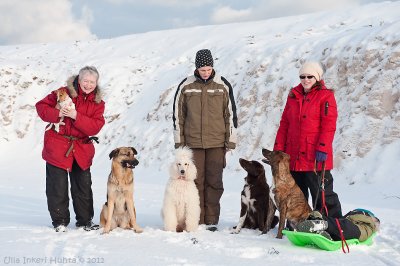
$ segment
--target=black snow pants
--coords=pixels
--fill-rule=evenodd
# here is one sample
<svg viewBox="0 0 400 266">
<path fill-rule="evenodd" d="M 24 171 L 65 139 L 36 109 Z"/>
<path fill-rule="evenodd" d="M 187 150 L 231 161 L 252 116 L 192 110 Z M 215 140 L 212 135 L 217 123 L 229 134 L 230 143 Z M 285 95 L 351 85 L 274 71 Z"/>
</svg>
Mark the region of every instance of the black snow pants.
<svg viewBox="0 0 400 266">
<path fill-rule="evenodd" d="M 328 228 L 326 231 L 329 233 L 333 240 L 337 241 L 341 239 L 340 230 L 343 234 L 343 235 L 346 240 L 349 239 L 359 239 L 361 232 L 358 226 L 356 225 L 350 220 L 345 217 L 337 218 L 339 222 L 340 227 L 341 231 L 339 228 L 336 221 L 336 218 L 328 217 L 324 216 L 324 221 L 325 219 L 328 223 Z"/>
<path fill-rule="evenodd" d="M 309 195 L 309 190 L 311 195 L 313 207 L 316 206 L 316 211 L 317 210 L 324 214 L 324 210 L 321 211 L 322 204 L 322 199 L 321 190 L 319 182 L 319 177 L 312 171 L 304 172 L 292 171 L 291 173 L 297 185 L 299 186 L 308 201 Z M 341 206 L 338 196 L 333 190 L 333 178 L 329 170 L 325 170 L 325 201 L 328 211 L 328 216 L 336 218 L 342 217 L 342 213 Z M 321 172 L 316 172 L 320 175 L 321 175 Z M 315 200 L 318 201 L 315 206 Z M 317 194 L 319 191 L 318 197 L 317 199 Z"/>
<path fill-rule="evenodd" d="M 52 221 L 53 226 L 56 227 L 61 224 L 67 226 L 70 221 L 68 185 L 68 172 L 65 170 L 57 167 L 46 162 L 46 192 L 48 208 Z M 81 225 L 85 225 L 91 221 L 94 215 L 93 202 L 93 195 L 91 187 L 92 184 L 90 168 L 86 170 L 82 170 L 74 160 L 71 172 L 69 174 L 71 186 L 71 193 L 74 211 L 76 215 L 77 224 Z"/>
</svg>

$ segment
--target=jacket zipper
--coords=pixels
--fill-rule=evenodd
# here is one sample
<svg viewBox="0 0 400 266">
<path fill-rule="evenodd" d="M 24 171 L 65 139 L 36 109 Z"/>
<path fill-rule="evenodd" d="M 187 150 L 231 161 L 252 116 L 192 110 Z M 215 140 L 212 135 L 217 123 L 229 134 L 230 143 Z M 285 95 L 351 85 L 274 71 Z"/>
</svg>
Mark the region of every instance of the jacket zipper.
<svg viewBox="0 0 400 266">
<path fill-rule="evenodd" d="M 328 111 L 329 103 L 327 102 L 325 102 L 325 116 L 329 115 L 328 114 Z"/>
</svg>

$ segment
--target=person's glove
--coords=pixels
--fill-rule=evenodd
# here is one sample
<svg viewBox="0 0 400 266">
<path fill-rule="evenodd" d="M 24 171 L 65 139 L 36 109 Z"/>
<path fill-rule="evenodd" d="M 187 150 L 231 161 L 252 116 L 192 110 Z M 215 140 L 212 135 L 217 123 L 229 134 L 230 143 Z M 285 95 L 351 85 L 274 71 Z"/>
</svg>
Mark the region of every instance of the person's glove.
<svg viewBox="0 0 400 266">
<path fill-rule="evenodd" d="M 184 144 L 180 143 L 175 143 L 175 149 L 177 149 L 184 146 Z"/>
<path fill-rule="evenodd" d="M 322 162 L 326 161 L 327 157 L 327 153 L 319 151 L 316 151 L 316 155 L 315 158 L 317 162 Z"/>
</svg>

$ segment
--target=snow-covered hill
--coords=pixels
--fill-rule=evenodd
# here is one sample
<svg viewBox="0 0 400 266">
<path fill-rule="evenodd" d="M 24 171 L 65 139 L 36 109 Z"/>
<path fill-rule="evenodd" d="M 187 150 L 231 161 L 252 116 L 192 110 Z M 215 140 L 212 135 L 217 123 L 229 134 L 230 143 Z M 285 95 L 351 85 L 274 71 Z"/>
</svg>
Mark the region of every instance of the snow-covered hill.
<svg viewBox="0 0 400 266">
<path fill-rule="evenodd" d="M 237 149 L 228 155 L 228 167 L 225 173 L 226 190 L 223 199 L 223 226 L 231 226 L 237 221 L 243 172 L 238 163 L 238 158 L 261 159 L 261 147 L 271 148 L 289 89 L 298 83 L 298 69 L 306 59 L 320 60 L 326 68 L 325 81 L 335 92 L 339 113 L 338 126 L 334 141 L 336 189 L 345 207 L 370 207 L 381 208 L 381 215 L 390 220 L 377 244 L 389 249 L 390 262 L 385 260 L 385 250 L 379 248 L 370 258 L 377 264 L 400 263 L 399 230 L 400 213 L 397 208 L 399 201 L 397 166 L 400 159 L 400 2 L 386 2 L 335 12 L 326 12 L 254 22 L 198 27 L 138 34 L 114 39 L 10 46 L 0 47 L 0 139 L 2 177 L 0 183 L 0 194 L 4 202 L 11 202 L 11 206 L 0 211 L 2 219 L 0 226 L 2 243 L 12 248 L 0 248 L 2 256 L 19 256 L 12 250 L 34 246 L 32 256 L 105 256 L 112 265 L 121 265 L 141 254 L 151 256 L 139 244 L 154 246 L 159 256 L 156 260 L 141 258 L 138 264 L 237 264 L 244 264 L 247 258 L 253 264 L 263 264 L 275 255 L 273 250 L 291 254 L 293 250 L 289 243 L 275 240 L 273 233 L 264 239 L 249 231 L 237 236 L 228 235 L 228 229 L 214 235 L 204 231 L 199 231 L 199 245 L 195 245 L 190 234 L 171 235 L 160 230 L 162 224 L 159 212 L 167 172 L 166 168 L 171 159 L 173 148 L 172 123 L 172 103 L 177 84 L 194 70 L 194 55 L 198 49 L 210 48 L 215 58 L 215 69 L 229 80 L 234 87 L 239 123 L 239 138 Z M 51 230 L 45 226 L 50 224 L 44 197 L 44 164 L 41 158 L 42 139 L 45 125 L 37 116 L 34 105 L 52 90 L 64 85 L 69 76 L 75 74 L 83 65 L 95 65 L 100 71 L 100 80 L 106 103 L 106 125 L 101 132 L 93 169 L 95 175 L 94 190 L 97 211 L 104 199 L 105 179 L 109 170 L 108 153 L 117 146 L 134 146 L 139 151 L 140 165 L 137 171 L 142 177 L 137 178 L 138 216 L 149 231 L 132 242 L 126 232 L 121 231 L 104 237 L 94 233 L 81 237 L 84 232 L 72 232 L 55 240 Z M 140 253 L 121 260 L 122 254 L 110 255 L 109 250 L 120 243 L 133 245 Z M 288 262 L 272 259 L 276 264 L 306 264 L 315 261 L 313 250 L 303 257 L 291 258 Z M 340 263 L 359 264 L 361 257 L 355 255 L 354 261 L 340 260 Z M 191 250 L 181 258 L 175 248 Z M 336 257 L 328 256 L 324 264 L 335 262 Z M 222 258 L 212 260 L 216 249 Z M 366 248 L 356 248 L 360 253 L 369 252 Z M 103 246 L 103 238 L 112 241 Z M 266 243 L 268 247 L 252 248 Z M 161 245 L 174 246 L 165 250 Z M 397 229 L 393 236 L 392 225 Z M 198 252 L 205 254 L 205 259 L 201 257 Z M 30 240 L 24 240 L 27 232 Z M 235 259 L 241 251 L 240 260 Z M 296 249 L 295 254 L 302 254 Z"/>
<path fill-rule="evenodd" d="M 400 131 L 400 77 L 398 68 L 400 64 L 400 40 L 398 12 L 399 3 L 371 4 L 359 9 L 332 14 L 328 12 L 256 22 L 191 28 L 140 34 L 113 39 L 84 42 L 43 44 L 0 47 L 1 118 L 1 132 L 0 147 L 21 139 L 32 139 L 40 146 L 43 124 L 34 111 L 34 103 L 50 91 L 64 85 L 68 76 L 77 72 L 81 66 L 88 64 L 99 67 L 107 105 L 106 115 L 108 123 L 100 135 L 103 144 L 98 149 L 109 151 L 111 147 L 129 143 L 139 149 L 146 164 L 161 161 L 159 150 L 172 151 L 171 116 L 173 94 L 179 82 L 193 71 L 194 54 L 198 49 L 210 47 L 216 60 L 215 69 L 228 78 L 234 86 L 239 116 L 239 141 L 237 154 L 248 156 L 259 156 L 260 146 L 271 147 L 281 112 L 289 89 L 298 83 L 297 71 L 303 61 L 309 59 L 320 60 L 326 67 L 325 82 L 335 90 L 340 113 L 335 143 L 336 166 L 346 169 L 355 162 L 372 155 L 373 147 L 388 147 L 396 145 Z M 376 175 L 373 169 L 366 169 L 363 174 Z M 355 173 L 347 179 L 363 179 Z"/>
</svg>

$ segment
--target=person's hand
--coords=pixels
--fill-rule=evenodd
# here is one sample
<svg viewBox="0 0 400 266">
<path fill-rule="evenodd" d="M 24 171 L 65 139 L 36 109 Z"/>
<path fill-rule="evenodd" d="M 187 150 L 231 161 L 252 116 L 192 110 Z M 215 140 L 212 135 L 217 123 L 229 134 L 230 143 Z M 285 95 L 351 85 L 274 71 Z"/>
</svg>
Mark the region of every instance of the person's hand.
<svg viewBox="0 0 400 266">
<path fill-rule="evenodd" d="M 177 149 L 185 146 L 185 144 L 181 143 L 175 143 L 175 149 Z"/>
<path fill-rule="evenodd" d="M 319 151 L 316 151 L 316 155 L 315 158 L 317 162 L 322 162 L 326 161 L 327 157 L 327 153 Z"/>
<path fill-rule="evenodd" d="M 65 107 L 60 110 L 61 117 L 62 116 L 69 117 L 75 120 L 77 115 L 77 111 L 75 109 L 71 109 L 67 107 Z"/>
</svg>

